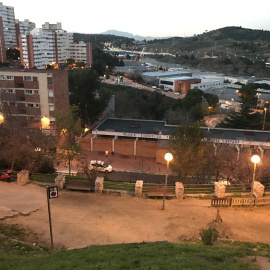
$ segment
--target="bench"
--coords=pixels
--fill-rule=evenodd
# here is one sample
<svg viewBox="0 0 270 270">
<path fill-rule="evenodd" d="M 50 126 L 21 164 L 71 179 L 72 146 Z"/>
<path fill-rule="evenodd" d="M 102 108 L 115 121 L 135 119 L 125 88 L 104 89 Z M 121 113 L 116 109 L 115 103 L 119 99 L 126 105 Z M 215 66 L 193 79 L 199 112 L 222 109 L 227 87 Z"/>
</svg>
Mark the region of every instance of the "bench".
<svg viewBox="0 0 270 270">
<path fill-rule="evenodd" d="M 66 189 L 71 190 L 75 190 L 86 191 L 90 192 L 91 188 L 90 182 L 86 181 L 68 181 L 67 184 Z"/>
<path fill-rule="evenodd" d="M 162 197 L 163 199 L 164 195 L 164 187 L 160 188 L 151 188 L 147 189 L 146 194 L 146 195 L 148 198 L 153 197 Z M 175 196 L 174 188 L 168 188 L 167 186 L 166 191 L 165 198 L 174 198 Z"/>
</svg>

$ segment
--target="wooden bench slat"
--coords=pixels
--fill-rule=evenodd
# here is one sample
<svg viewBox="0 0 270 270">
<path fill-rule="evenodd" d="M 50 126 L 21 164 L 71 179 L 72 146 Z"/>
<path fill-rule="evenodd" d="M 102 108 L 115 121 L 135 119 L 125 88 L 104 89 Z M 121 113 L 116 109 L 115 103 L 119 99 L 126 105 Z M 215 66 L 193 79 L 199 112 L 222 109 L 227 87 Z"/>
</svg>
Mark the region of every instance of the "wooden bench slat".
<svg viewBox="0 0 270 270">
<path fill-rule="evenodd" d="M 90 191 L 91 187 L 90 183 L 88 182 L 83 182 L 71 181 L 67 183 L 67 187 L 65 188 L 72 190 L 81 190 Z"/>
</svg>

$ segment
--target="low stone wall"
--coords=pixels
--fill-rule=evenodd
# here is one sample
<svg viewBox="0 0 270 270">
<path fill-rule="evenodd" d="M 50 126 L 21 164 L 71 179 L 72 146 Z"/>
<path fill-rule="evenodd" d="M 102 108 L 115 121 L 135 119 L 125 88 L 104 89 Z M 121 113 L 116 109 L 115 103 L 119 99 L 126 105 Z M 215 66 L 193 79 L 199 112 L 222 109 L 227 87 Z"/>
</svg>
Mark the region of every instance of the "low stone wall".
<svg viewBox="0 0 270 270">
<path fill-rule="evenodd" d="M 95 183 L 95 191 L 96 193 L 100 193 L 100 195 L 103 191 L 104 187 L 104 177 L 97 177 Z"/>
<path fill-rule="evenodd" d="M 137 180 L 135 186 L 135 197 L 142 197 L 143 195 L 143 181 L 141 180 Z"/>
<path fill-rule="evenodd" d="M 175 194 L 177 199 L 183 200 L 184 196 L 184 185 L 180 182 L 175 182 Z"/>
<path fill-rule="evenodd" d="M 66 179 L 64 174 L 58 174 L 56 178 L 55 179 L 55 184 L 58 188 L 58 189 L 62 190 L 65 183 L 65 181 Z"/>
<path fill-rule="evenodd" d="M 256 198 L 260 198 L 263 197 L 264 192 L 265 188 L 259 181 L 254 181 L 253 190 L 253 194 Z"/>
<path fill-rule="evenodd" d="M 215 195 L 217 198 L 221 198 L 225 197 L 225 187 L 222 183 L 216 182 L 215 183 Z"/>
<path fill-rule="evenodd" d="M 17 175 L 17 184 L 21 186 L 23 186 L 29 183 L 29 171 L 27 170 L 24 170 L 20 171 Z"/>
</svg>

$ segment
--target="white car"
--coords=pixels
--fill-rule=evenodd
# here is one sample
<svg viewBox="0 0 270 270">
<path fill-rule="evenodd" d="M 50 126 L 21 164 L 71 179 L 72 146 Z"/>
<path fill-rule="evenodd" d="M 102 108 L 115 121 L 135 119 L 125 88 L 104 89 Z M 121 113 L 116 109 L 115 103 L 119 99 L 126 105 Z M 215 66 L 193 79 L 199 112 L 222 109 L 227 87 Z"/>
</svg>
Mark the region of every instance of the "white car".
<svg viewBox="0 0 270 270">
<path fill-rule="evenodd" d="M 102 161 L 98 160 L 92 160 L 91 162 L 90 160 L 89 170 L 95 170 L 103 172 L 112 172 L 112 166 L 107 164 Z"/>
</svg>

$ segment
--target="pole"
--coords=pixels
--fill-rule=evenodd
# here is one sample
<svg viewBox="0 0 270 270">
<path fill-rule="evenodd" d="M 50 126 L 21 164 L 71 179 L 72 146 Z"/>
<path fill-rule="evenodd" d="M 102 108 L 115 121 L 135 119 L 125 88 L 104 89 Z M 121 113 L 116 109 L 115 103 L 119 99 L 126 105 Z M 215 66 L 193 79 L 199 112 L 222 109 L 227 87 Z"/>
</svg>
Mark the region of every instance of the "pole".
<svg viewBox="0 0 270 270">
<path fill-rule="evenodd" d="M 255 179 L 256 167 L 256 163 L 254 163 L 253 177 L 251 187 L 250 202 L 249 207 L 250 211 L 252 206 L 252 202 L 253 188 Z"/>
<path fill-rule="evenodd" d="M 50 235 L 51 243 L 51 247 L 52 251 L 54 249 L 53 242 L 52 226 L 51 221 L 51 215 L 50 206 L 50 202 L 48 188 L 47 186 L 47 197 L 48 211 L 49 219 Z"/>
<path fill-rule="evenodd" d="M 266 129 L 265 128 L 265 124 L 266 114 L 266 109 L 264 109 L 264 113 L 265 111 L 264 115 L 263 126 L 262 130 Z"/>
<path fill-rule="evenodd" d="M 165 201 L 166 193 L 167 181 L 168 175 L 169 161 L 167 161 L 167 168 L 165 180 L 164 190 L 163 203 L 162 210 L 166 209 L 165 208 Z"/>
</svg>

